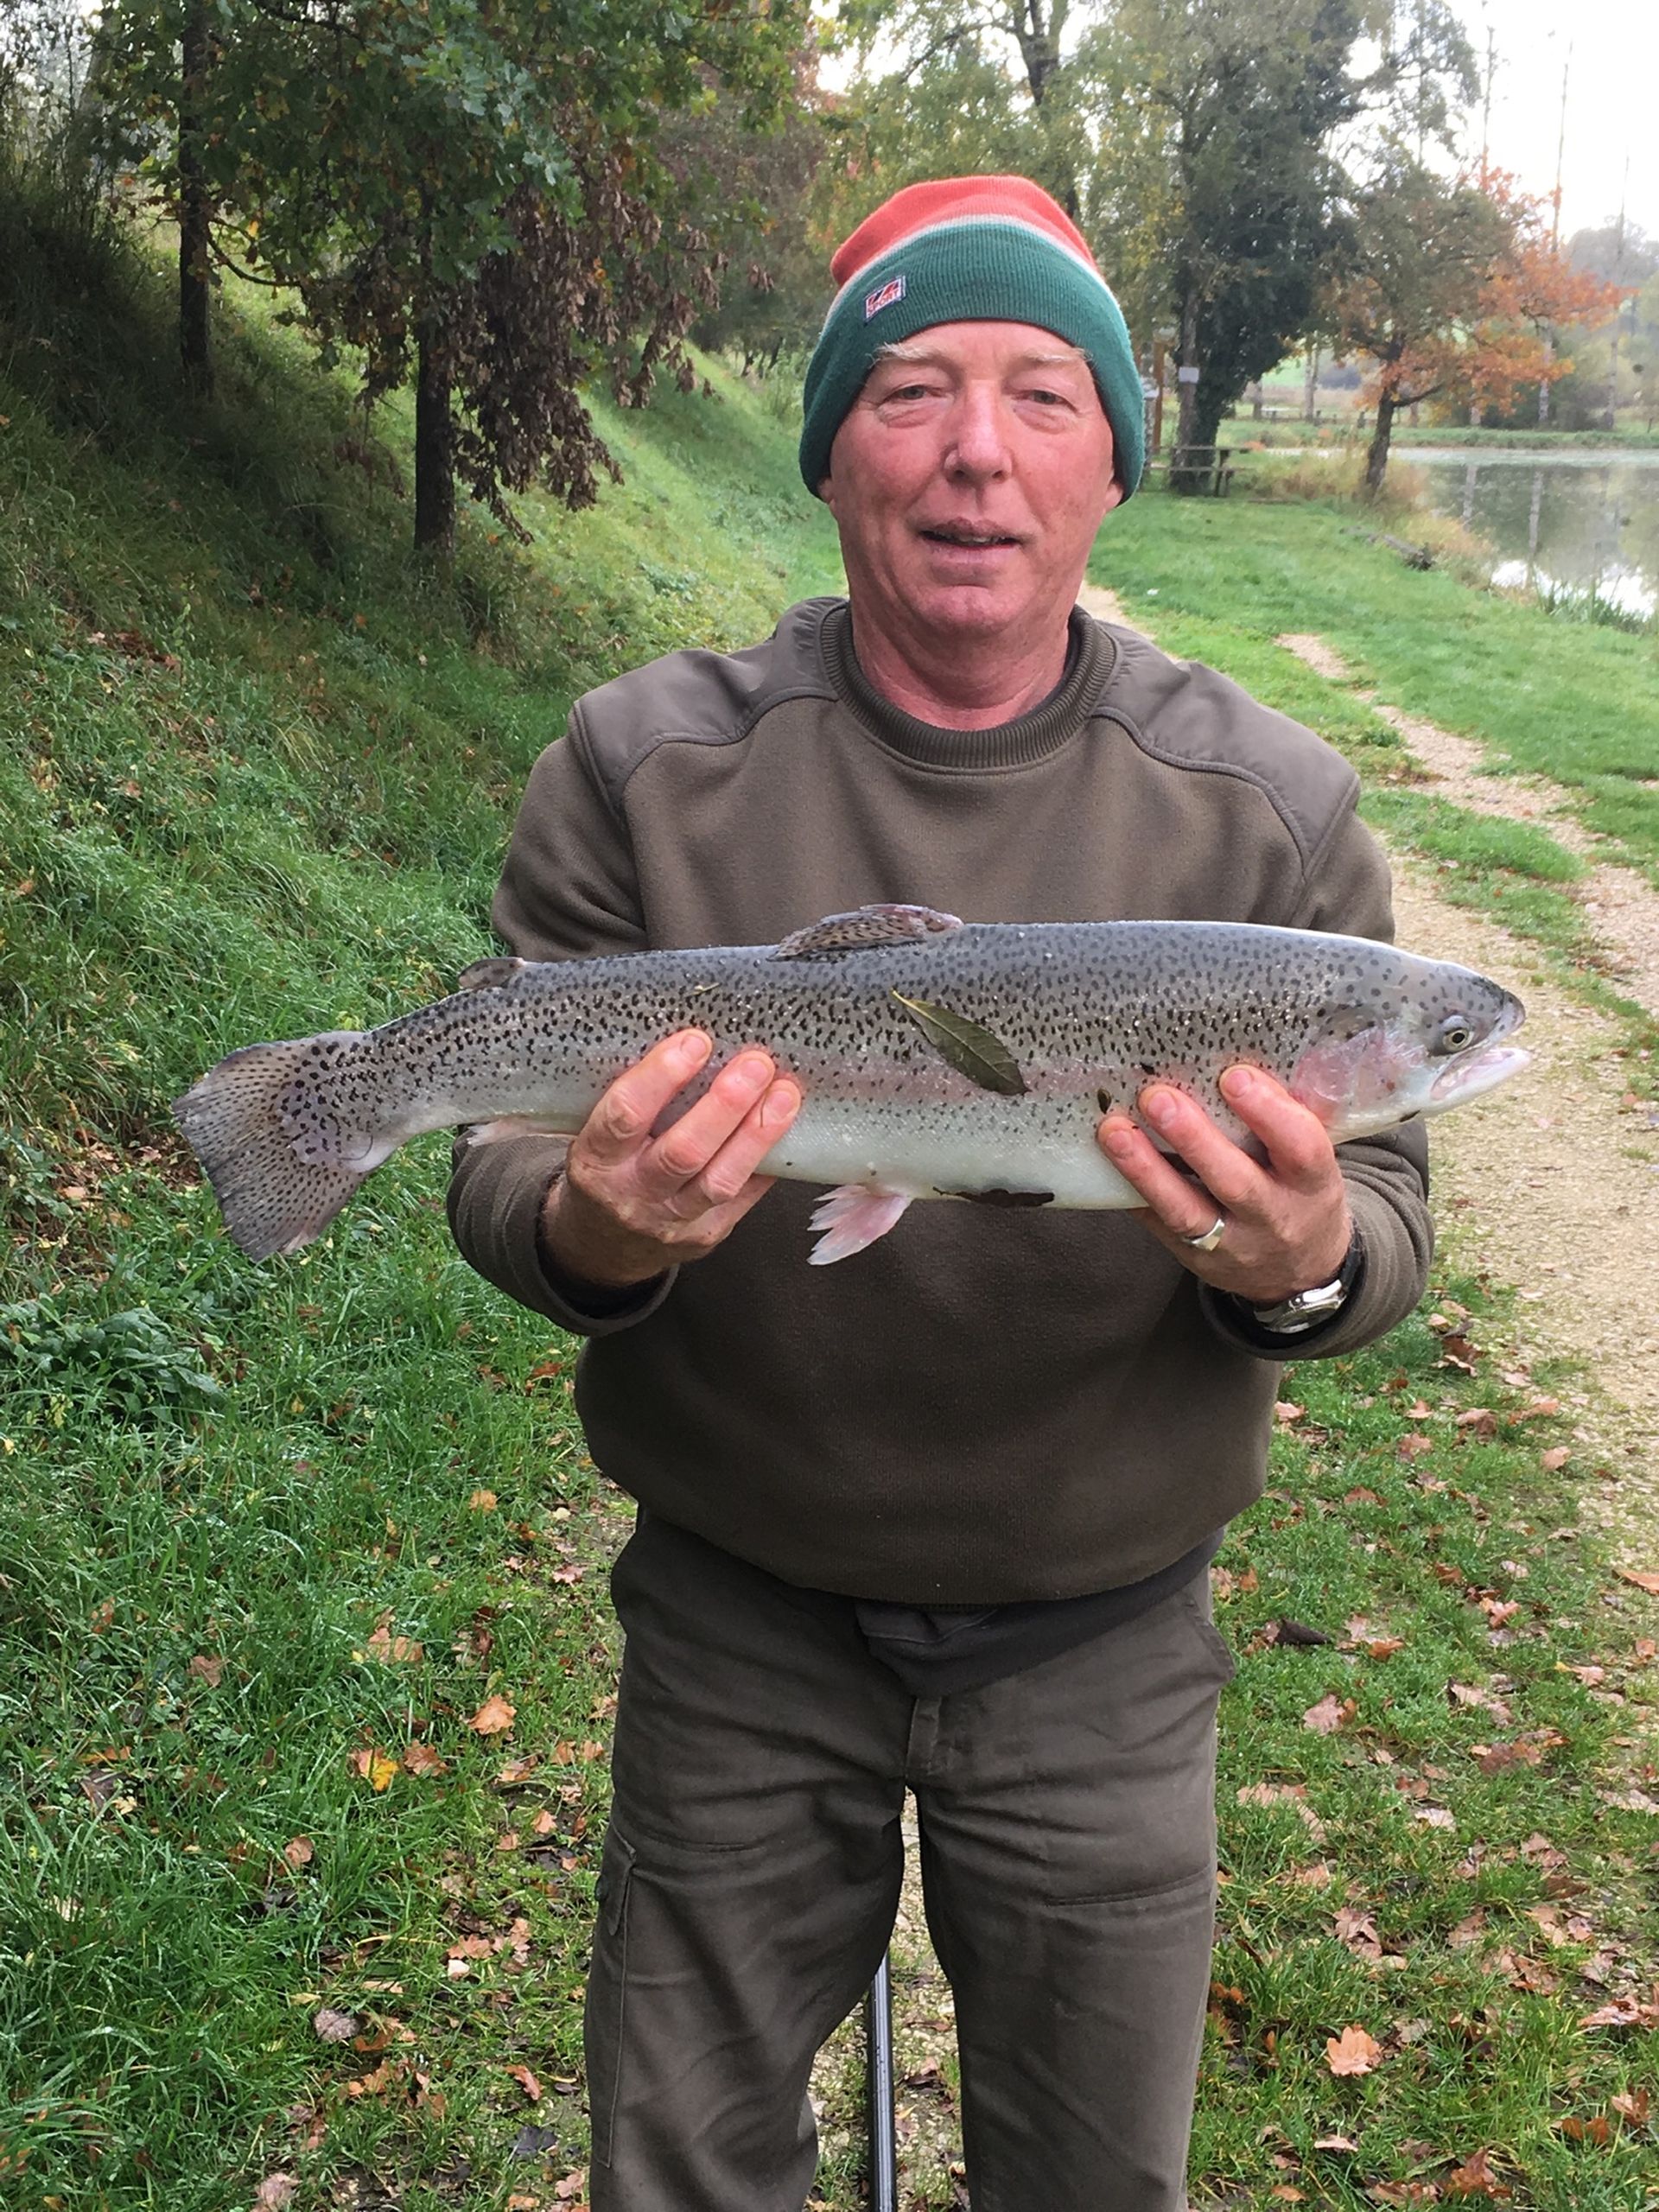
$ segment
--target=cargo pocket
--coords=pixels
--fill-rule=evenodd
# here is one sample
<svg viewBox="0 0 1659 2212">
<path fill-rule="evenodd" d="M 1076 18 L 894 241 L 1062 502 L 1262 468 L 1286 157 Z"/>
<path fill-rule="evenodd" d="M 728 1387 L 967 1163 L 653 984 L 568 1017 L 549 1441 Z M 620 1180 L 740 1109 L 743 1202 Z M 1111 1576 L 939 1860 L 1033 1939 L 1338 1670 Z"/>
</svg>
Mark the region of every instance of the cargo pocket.
<svg viewBox="0 0 1659 2212">
<path fill-rule="evenodd" d="M 584 2044 L 594 2161 L 608 2167 L 622 2074 L 628 1957 L 628 1908 L 635 1856 L 634 1847 L 613 1825 L 607 1832 L 595 1894 L 597 1907 L 584 2018 Z"/>
<path fill-rule="evenodd" d="M 1230 1645 L 1213 1624 L 1211 1592 L 1207 1575 L 1194 1578 L 1181 1593 L 1205 1649 L 1213 1665 L 1218 1688 L 1224 1688 L 1235 1679 L 1237 1663 Z"/>
</svg>

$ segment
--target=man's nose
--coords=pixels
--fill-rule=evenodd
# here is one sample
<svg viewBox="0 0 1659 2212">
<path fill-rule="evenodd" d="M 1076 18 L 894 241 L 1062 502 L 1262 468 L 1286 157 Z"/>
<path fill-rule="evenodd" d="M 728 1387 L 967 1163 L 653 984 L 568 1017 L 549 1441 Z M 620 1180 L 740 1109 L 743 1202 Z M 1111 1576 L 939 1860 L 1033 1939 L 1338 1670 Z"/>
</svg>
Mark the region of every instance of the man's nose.
<svg viewBox="0 0 1659 2212">
<path fill-rule="evenodd" d="M 951 435 L 944 459 L 947 471 L 976 480 L 990 480 L 1007 473 L 1009 453 L 1001 394 L 971 389 L 963 393 L 952 412 Z"/>
</svg>

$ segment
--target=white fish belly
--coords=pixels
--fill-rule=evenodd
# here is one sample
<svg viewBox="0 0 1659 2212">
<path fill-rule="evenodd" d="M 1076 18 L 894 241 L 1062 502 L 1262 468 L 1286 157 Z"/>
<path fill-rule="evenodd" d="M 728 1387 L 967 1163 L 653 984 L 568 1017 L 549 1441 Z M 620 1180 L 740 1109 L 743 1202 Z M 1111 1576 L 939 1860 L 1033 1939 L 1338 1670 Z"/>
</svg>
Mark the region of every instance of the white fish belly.
<svg viewBox="0 0 1659 2212">
<path fill-rule="evenodd" d="M 988 1094 L 957 1103 L 906 1109 L 852 1102 L 807 1103 L 790 1131 L 761 1162 L 761 1173 L 816 1184 L 875 1186 L 920 1198 L 1001 1190 L 1051 1193 L 1054 1205 L 1073 1209 L 1121 1209 L 1142 1205 L 1146 1201 L 1102 1154 L 1094 1137 L 1100 1116 L 1092 1102 L 1076 1098 L 999 1098 Z"/>
</svg>

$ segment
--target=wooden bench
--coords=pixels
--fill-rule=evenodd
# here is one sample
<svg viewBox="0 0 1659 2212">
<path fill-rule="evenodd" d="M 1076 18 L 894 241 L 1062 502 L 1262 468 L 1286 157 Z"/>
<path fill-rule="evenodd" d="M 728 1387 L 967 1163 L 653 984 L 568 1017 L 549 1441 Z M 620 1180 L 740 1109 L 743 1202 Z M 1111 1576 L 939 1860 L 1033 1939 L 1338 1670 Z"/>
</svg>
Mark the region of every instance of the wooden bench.
<svg viewBox="0 0 1659 2212">
<path fill-rule="evenodd" d="M 1189 488 L 1216 497 L 1226 497 L 1235 472 L 1231 459 L 1233 448 L 1211 445 L 1173 448 L 1167 460 L 1149 464 L 1147 475 L 1160 473 L 1169 475 L 1179 474 L 1189 480 Z"/>
</svg>

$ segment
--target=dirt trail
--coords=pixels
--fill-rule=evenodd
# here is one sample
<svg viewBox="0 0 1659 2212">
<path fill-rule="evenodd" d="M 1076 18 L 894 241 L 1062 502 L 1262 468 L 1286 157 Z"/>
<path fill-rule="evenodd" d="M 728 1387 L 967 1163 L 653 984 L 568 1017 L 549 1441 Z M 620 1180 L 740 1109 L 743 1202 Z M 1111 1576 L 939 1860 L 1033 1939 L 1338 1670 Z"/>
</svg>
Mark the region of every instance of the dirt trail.
<svg viewBox="0 0 1659 2212">
<path fill-rule="evenodd" d="M 1659 892 L 1637 870 L 1606 857 L 1606 844 L 1578 819 L 1571 792 L 1544 776 L 1492 774 L 1479 744 L 1381 701 L 1368 690 L 1355 692 L 1400 734 L 1408 749 L 1443 794 L 1471 810 L 1497 817 L 1535 823 L 1573 855 L 1592 863 L 1578 897 L 1592 929 L 1608 957 L 1617 988 L 1659 1019 Z M 1285 633 L 1275 641 L 1327 680 L 1351 686 L 1353 672 L 1329 642 L 1310 633 Z"/>
</svg>

